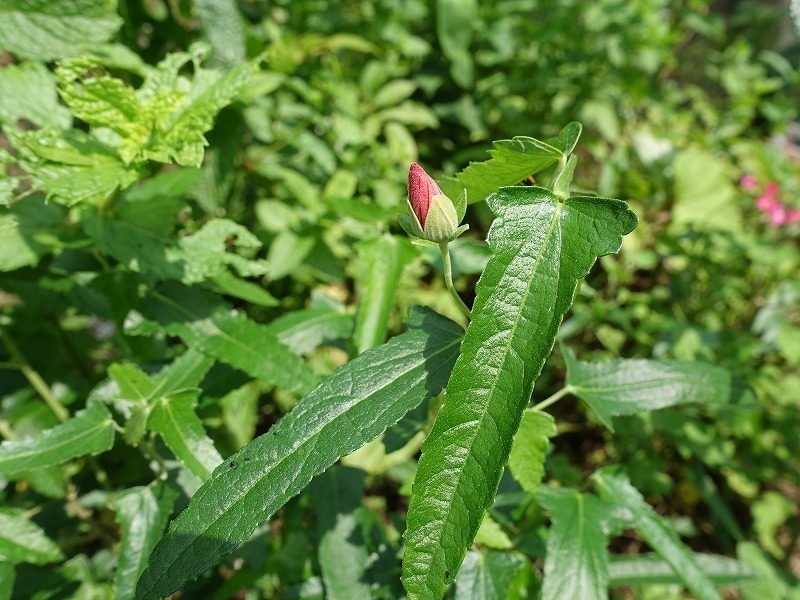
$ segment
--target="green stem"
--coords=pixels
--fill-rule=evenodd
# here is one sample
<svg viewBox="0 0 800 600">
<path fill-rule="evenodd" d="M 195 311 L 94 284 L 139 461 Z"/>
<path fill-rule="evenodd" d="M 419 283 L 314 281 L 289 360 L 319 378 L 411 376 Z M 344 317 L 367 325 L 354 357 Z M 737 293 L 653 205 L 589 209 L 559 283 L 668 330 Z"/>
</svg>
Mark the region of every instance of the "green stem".
<svg viewBox="0 0 800 600">
<path fill-rule="evenodd" d="M 540 411 L 548 407 L 556 402 L 562 398 L 573 393 L 575 389 L 571 386 L 565 386 L 565 387 L 553 394 L 551 396 L 539 403 L 534 406 L 533 409 L 534 410 Z"/>
<path fill-rule="evenodd" d="M 60 421 L 66 421 L 69 416 L 67 409 L 62 405 L 54 395 L 47 384 L 39 374 L 27 361 L 14 342 L 7 333 L 0 330 L 0 335 L 6 348 L 10 354 L 13 362 L 17 364 L 20 370 L 34 389 L 43 399 L 48 406 Z"/>
<path fill-rule="evenodd" d="M 448 242 L 444 241 L 439 244 L 443 261 L 443 268 L 446 285 L 451 295 L 460 309 L 468 319 L 468 321 L 471 320 L 471 311 L 466 305 L 460 297 L 454 287 L 452 277 L 452 269 L 449 251 Z"/>
</svg>

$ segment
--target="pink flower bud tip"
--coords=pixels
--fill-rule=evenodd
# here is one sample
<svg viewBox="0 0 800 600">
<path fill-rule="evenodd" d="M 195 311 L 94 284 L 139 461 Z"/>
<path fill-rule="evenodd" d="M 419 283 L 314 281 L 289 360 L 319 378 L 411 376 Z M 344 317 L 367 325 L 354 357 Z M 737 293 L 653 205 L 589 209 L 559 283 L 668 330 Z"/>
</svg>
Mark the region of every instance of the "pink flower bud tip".
<svg viewBox="0 0 800 600">
<path fill-rule="evenodd" d="M 424 229 L 432 198 L 436 196 L 444 196 L 443 192 L 431 177 L 418 164 L 414 163 L 410 167 L 408 178 L 408 196 L 411 207 L 420 224 Z"/>
<path fill-rule="evenodd" d="M 741 178 L 740 182 L 740 186 L 745 190 L 750 191 L 755 190 L 758 186 L 758 181 L 756 177 L 752 175 L 746 175 Z"/>
</svg>

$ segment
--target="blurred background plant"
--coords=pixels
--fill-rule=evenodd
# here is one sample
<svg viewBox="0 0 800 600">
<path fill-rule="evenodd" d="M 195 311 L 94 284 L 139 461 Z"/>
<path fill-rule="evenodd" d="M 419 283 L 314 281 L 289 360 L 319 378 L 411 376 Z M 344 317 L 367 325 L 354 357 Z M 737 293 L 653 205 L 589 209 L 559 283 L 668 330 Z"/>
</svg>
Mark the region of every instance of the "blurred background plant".
<svg viewBox="0 0 800 600">
<path fill-rule="evenodd" d="M 74 410 L 105 377 L 111 363 L 135 362 L 151 373 L 183 351 L 174 331 L 142 328 L 139 288 L 172 278 L 224 297 L 253 320 L 268 323 L 321 374 L 398 331 L 409 304 L 419 303 L 464 320 L 441 282 L 438 252 L 412 247 L 400 234 L 395 214 L 404 210 L 408 165 L 417 161 L 437 179 L 485 157 L 491 141 L 523 134 L 546 138 L 574 119 L 584 123 L 577 187 L 628 200 L 641 219 L 619 256 L 605 257 L 583 284 L 560 336 L 584 359 L 635 357 L 709 361 L 736 373 L 745 399 L 737 406 L 666 410 L 653 417 L 625 417 L 609 434 L 573 401 L 555 406 L 559 432 L 547 466 L 549 479 L 582 487 L 589 472 L 611 462 L 627 464 L 632 481 L 695 550 L 735 555 L 763 575 L 741 598 L 800 598 L 800 468 L 797 429 L 800 392 L 800 199 L 798 27 L 786 2 L 685 0 L 508 0 L 246 1 L 77 0 L 61 12 L 43 2 L 42 14 L 64 25 L 55 34 L 36 19 L 33 3 L 6 0 L 0 30 L 0 157 L 7 175 L 0 184 L 0 298 L 4 362 L 0 371 L 0 433 L 9 440 L 51 427 L 62 417 L 32 399 L 38 394 Z M 52 597 L 53 590 L 110 590 L 116 530 L 111 502 L 116 490 L 148 483 L 152 456 L 119 443 L 88 469 L 42 469 L 4 487 L 3 503 L 30 512 L 70 558 L 48 581 L 39 567 L 19 566 L 11 598 Z M 147 141 L 155 154 L 126 159 L 120 141 L 130 134 L 82 114 L 63 67 L 56 76 L 53 61 L 84 55 L 146 101 L 149 69 L 171 53 L 190 51 L 163 93 L 194 102 L 225 73 L 266 52 L 260 68 L 225 90 L 226 100 L 206 107 L 208 148 L 196 165 L 174 129 Z M 416 451 L 429 417 L 424 410 L 346 460 L 351 519 L 361 535 L 373 596 L 398 597 L 398 543 Z M 312 597 L 322 589 L 318 561 L 306 556 L 317 535 L 312 514 L 325 481 L 285 507 L 278 519 L 187 592 L 205 597 Z M 293 392 L 217 363 L 203 381 L 198 412 L 223 457 L 261 433 L 297 400 Z M 492 515 L 497 529 L 478 538 L 485 548 L 515 549 L 540 566 L 546 517 L 539 508 L 520 509 L 514 481 L 504 482 Z M 452 245 L 455 279 L 467 298 L 488 257 L 483 240 L 492 217 L 482 202 L 468 207 L 469 233 Z M 564 381 L 564 359 L 556 352 L 546 367 L 534 396 L 544 399 Z M 685 598 L 672 584 L 634 585 L 642 598 Z M 514 598 L 536 588 L 536 573 L 522 568 L 514 575 Z M 82 159 L 64 158 L 65 143 L 102 166 L 103 176 L 78 170 Z M 639 552 L 643 543 L 633 533 L 614 540 L 616 552 Z M 210 262 L 200 272 L 190 270 L 199 253 Z M 114 170 L 99 159 L 117 148 Z M 630 586 L 617 588 L 619 598 L 633 597 Z"/>
</svg>

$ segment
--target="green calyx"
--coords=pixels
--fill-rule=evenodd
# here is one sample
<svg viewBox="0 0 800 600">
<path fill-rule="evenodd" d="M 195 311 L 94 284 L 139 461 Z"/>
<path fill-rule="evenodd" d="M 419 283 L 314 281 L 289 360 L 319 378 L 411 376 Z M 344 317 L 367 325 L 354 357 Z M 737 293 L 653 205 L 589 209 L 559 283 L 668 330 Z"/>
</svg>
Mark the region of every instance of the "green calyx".
<svg viewBox="0 0 800 600">
<path fill-rule="evenodd" d="M 468 229 L 468 225 L 458 226 L 465 215 L 467 203 L 465 189 L 455 203 L 444 195 L 434 196 L 431 200 L 425 220 L 425 226 L 423 227 L 413 210 L 409 200 L 407 204 L 409 214 L 399 214 L 398 218 L 402 227 L 411 237 L 414 244 L 434 247 L 443 242 L 448 242 L 455 239 Z"/>
</svg>

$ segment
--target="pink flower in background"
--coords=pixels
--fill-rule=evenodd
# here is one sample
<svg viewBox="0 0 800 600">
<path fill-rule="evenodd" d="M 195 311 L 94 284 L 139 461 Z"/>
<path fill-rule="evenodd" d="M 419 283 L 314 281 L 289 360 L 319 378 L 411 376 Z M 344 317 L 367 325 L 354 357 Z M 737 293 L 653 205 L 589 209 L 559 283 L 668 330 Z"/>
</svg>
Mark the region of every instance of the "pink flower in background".
<svg viewBox="0 0 800 600">
<path fill-rule="evenodd" d="M 778 210 L 783 205 L 778 199 L 771 195 L 764 193 L 756 199 L 754 204 L 757 208 L 763 212 L 769 213 L 773 211 Z"/>
<path fill-rule="evenodd" d="M 742 189 L 749 191 L 753 191 L 757 189 L 759 184 L 757 178 L 753 175 L 748 175 L 743 176 L 739 182 Z"/>
<path fill-rule="evenodd" d="M 770 182 L 766 184 L 764 190 L 764 194 L 770 196 L 775 196 L 780 193 L 780 188 L 778 184 L 774 182 Z"/>
<path fill-rule="evenodd" d="M 768 182 L 764 187 L 763 191 L 754 202 L 756 208 L 767 215 L 769 225 L 773 227 L 778 227 L 800 221 L 800 209 L 791 209 L 776 197 L 780 192 L 780 186 L 774 182 Z M 750 187 L 754 182 L 757 188 L 757 182 L 754 177 L 745 175 L 740 182 L 743 189 L 753 190 L 754 188 Z"/>
</svg>

